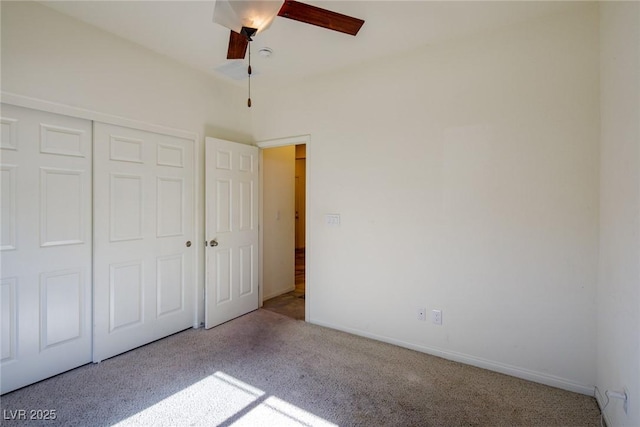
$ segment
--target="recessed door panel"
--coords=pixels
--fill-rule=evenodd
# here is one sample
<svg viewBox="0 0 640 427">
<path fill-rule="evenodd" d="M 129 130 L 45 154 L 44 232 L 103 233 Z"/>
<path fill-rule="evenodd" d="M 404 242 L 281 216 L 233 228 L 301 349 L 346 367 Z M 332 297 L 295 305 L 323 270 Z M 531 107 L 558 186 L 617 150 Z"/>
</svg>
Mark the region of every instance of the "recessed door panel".
<svg viewBox="0 0 640 427">
<path fill-rule="evenodd" d="M 11 150 L 17 150 L 18 146 L 18 120 L 13 118 L 0 117 L 0 126 L 1 130 L 0 135 L 0 149 Z"/>
<path fill-rule="evenodd" d="M 217 294 L 216 302 L 218 305 L 229 301 L 232 299 L 232 258 L 230 250 L 220 250 L 215 253 L 216 261 L 216 277 L 217 289 L 216 296 Z"/>
<path fill-rule="evenodd" d="M 239 231 L 250 231 L 253 227 L 253 221 L 254 217 L 253 213 L 254 209 L 253 203 L 254 199 L 254 183 L 251 181 L 241 181 L 239 184 L 239 223 L 238 225 Z"/>
<path fill-rule="evenodd" d="M 16 249 L 16 226 L 17 222 L 16 215 L 17 199 L 16 201 L 17 183 L 17 165 L 0 165 L 0 213 L 1 217 L 0 242 L 0 250 L 9 250 Z"/>
<path fill-rule="evenodd" d="M 157 149 L 157 164 L 161 166 L 184 167 L 184 148 L 180 146 L 177 146 L 165 144 L 158 144 Z"/>
<path fill-rule="evenodd" d="M 16 316 L 17 311 L 16 296 L 16 290 L 17 278 L 8 278 L 0 280 L 0 302 L 1 310 L 0 314 L 1 328 L 1 362 L 4 363 L 15 359 L 17 331 Z"/>
<path fill-rule="evenodd" d="M 41 153 L 71 156 L 84 157 L 87 149 L 86 145 L 85 130 L 52 125 L 53 124 L 40 123 L 40 149 Z"/>
<path fill-rule="evenodd" d="M 139 175 L 111 173 L 110 177 L 111 181 L 110 202 L 110 219 L 111 241 L 118 241 L 143 239 L 143 177 Z"/>
<path fill-rule="evenodd" d="M 184 223 L 184 179 L 180 178 L 166 177 L 158 177 L 157 180 L 157 237 L 161 237 L 182 236 L 184 233 L 183 229 Z"/>
<path fill-rule="evenodd" d="M 216 227 L 215 229 L 216 233 L 221 233 L 230 232 L 232 228 L 231 218 L 232 220 L 232 197 L 231 180 L 218 180 L 216 183 L 216 196 L 217 200 L 216 207 Z"/>
<path fill-rule="evenodd" d="M 254 284 L 254 272 L 253 268 L 254 264 L 254 254 L 253 256 L 254 249 L 253 245 L 239 246 L 239 269 L 240 275 L 239 279 L 240 285 L 240 296 L 245 296 L 251 294 L 254 290 L 253 286 Z"/>
<path fill-rule="evenodd" d="M 253 173 L 254 156 L 250 154 L 242 154 L 239 156 L 240 160 L 239 171 L 244 172 Z"/>
<path fill-rule="evenodd" d="M 215 168 L 223 170 L 232 170 L 232 154 L 231 150 L 219 149 L 216 154 L 215 161 Z"/>
<path fill-rule="evenodd" d="M 134 261 L 111 265 L 110 282 L 110 331 L 112 332 L 125 327 L 143 322 L 143 269 L 142 262 L 138 261 Z"/>
<path fill-rule="evenodd" d="M 41 168 L 41 179 L 40 186 L 41 198 L 40 211 L 41 227 L 40 231 L 41 239 L 41 246 L 45 247 L 50 246 L 74 244 L 80 244 L 84 242 L 84 229 L 85 215 L 83 211 L 86 205 L 83 194 L 85 177 L 83 177 L 84 171 L 46 168 Z"/>
<path fill-rule="evenodd" d="M 143 163 L 143 145 L 144 141 L 142 140 L 132 138 L 128 138 L 116 135 L 110 135 L 110 145 L 109 160 L 116 161 L 138 163 Z"/>
<path fill-rule="evenodd" d="M 43 350 L 51 346 L 59 344 L 69 340 L 76 339 L 81 336 L 83 303 L 82 292 L 82 273 L 78 271 L 60 271 L 62 272 L 41 273 L 41 305 L 42 339 L 41 346 Z"/>
<path fill-rule="evenodd" d="M 172 255 L 157 258 L 157 315 L 160 316 L 183 310 L 184 306 L 184 257 L 182 254 Z"/>
</svg>

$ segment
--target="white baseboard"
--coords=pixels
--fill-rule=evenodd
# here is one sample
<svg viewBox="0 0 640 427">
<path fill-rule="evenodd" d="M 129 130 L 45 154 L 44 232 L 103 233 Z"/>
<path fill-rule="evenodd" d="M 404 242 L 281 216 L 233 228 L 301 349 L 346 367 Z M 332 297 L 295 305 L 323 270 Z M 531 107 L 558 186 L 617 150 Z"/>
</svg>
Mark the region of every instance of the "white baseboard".
<svg viewBox="0 0 640 427">
<path fill-rule="evenodd" d="M 321 321 L 310 319 L 309 323 L 330 328 L 376 340 L 396 345 L 454 361 L 504 374 L 558 388 L 590 396 L 594 396 L 594 386 L 577 383 L 573 381 L 559 377 L 518 367 L 465 354 L 433 347 L 418 345 L 408 342 L 355 329 L 344 327 Z"/>
</svg>

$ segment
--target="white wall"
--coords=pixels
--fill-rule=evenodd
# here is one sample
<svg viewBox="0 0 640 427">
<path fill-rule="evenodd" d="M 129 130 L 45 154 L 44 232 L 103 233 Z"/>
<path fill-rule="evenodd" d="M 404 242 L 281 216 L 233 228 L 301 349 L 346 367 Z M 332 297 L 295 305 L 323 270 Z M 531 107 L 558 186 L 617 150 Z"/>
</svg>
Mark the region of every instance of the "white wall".
<svg viewBox="0 0 640 427">
<path fill-rule="evenodd" d="M 263 301 L 295 289 L 295 151 L 295 145 L 281 147 L 264 149 L 262 153 L 262 168 L 264 178 L 262 184 L 263 208 L 263 215 L 261 226 L 263 241 L 262 251 L 263 269 Z"/>
<path fill-rule="evenodd" d="M 597 270 L 599 125 L 598 5 L 586 4 L 575 13 L 551 17 L 457 41 L 429 47 L 281 87 L 255 89 L 254 136 L 260 140 L 310 133 L 307 173 L 308 245 L 312 255 L 309 264 L 310 321 L 585 393 L 592 393 L 595 376 L 595 299 Z M 443 326 L 416 321 L 416 307 L 443 310 Z M 342 226 L 330 228 L 324 224 L 324 213 L 341 213 Z"/>
<path fill-rule="evenodd" d="M 150 123 L 197 133 L 199 137 L 196 148 L 198 154 L 200 190 L 204 188 L 204 159 L 202 139 L 205 135 L 242 142 L 249 142 L 250 117 L 246 107 L 246 95 L 244 90 L 184 66 L 116 36 L 61 14 L 37 3 L 29 2 L 3 2 L 1 4 L 1 87 L 2 91 Z M 202 321 L 204 270 L 199 272 L 199 316 Z M 203 266 L 203 240 L 201 234 L 192 239 L 199 253 L 200 265 Z M 204 192 L 198 195 L 198 223 L 203 224 Z"/>
<path fill-rule="evenodd" d="M 598 286 L 597 384 L 601 394 L 601 404 L 605 403 L 604 392 L 608 389 L 619 391 L 626 387 L 631 395 L 628 413 L 624 413 L 621 400 L 613 400 L 605 412 L 610 426 L 640 426 L 640 176 L 640 2 L 607 2 L 601 4 L 600 30 L 601 54 L 601 145 L 600 264 Z"/>
</svg>

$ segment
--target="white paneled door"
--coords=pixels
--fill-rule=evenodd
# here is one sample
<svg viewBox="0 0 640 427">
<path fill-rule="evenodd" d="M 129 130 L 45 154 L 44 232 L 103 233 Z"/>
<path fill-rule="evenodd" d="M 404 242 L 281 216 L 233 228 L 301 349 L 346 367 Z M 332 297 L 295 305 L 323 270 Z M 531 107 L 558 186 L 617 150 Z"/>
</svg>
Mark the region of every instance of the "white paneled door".
<svg viewBox="0 0 640 427">
<path fill-rule="evenodd" d="M 1 114 L 0 165 L 1 200 L 0 204 L 1 226 L 0 236 L 1 264 L 0 291 L 1 353 L 0 372 L 1 394 L 76 367 L 91 361 L 91 315 L 92 235 L 91 231 L 92 129 L 89 121 L 2 104 Z"/>
<path fill-rule="evenodd" d="M 94 311 L 94 347 L 93 360 L 96 362 L 193 326 L 195 305 L 194 182 L 193 141 L 175 137 L 94 122 Z"/>
<path fill-rule="evenodd" d="M 206 158 L 206 231 L 207 245 L 206 250 L 205 327 L 210 328 L 259 308 L 258 269 L 258 170 L 259 151 L 257 147 L 210 138 L 206 138 L 205 144 Z"/>
</svg>

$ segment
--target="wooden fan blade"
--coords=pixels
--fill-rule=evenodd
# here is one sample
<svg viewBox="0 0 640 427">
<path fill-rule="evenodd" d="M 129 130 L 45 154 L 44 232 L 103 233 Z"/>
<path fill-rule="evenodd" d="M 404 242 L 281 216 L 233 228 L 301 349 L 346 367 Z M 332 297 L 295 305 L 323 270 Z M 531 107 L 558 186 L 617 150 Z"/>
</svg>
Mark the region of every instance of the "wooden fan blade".
<svg viewBox="0 0 640 427">
<path fill-rule="evenodd" d="M 249 42 L 246 36 L 240 34 L 233 31 L 231 31 L 230 34 L 228 50 L 227 55 L 227 59 L 243 59 L 245 56 L 247 48 Z"/>
<path fill-rule="evenodd" d="M 366 21 L 331 11 L 293 0 L 286 0 L 277 15 L 291 19 L 344 33 L 355 36 Z"/>
</svg>

